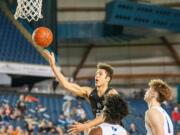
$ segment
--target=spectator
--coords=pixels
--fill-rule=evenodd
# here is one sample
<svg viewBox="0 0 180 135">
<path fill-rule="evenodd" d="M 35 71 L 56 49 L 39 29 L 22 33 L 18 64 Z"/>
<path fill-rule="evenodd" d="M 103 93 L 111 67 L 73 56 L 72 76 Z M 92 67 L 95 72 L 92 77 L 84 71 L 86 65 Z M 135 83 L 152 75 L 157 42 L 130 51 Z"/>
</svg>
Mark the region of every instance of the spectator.
<svg viewBox="0 0 180 135">
<path fill-rule="evenodd" d="M 78 105 L 78 107 L 76 111 L 77 111 L 77 114 L 76 114 L 79 119 L 79 121 L 83 122 L 86 121 L 86 113 L 84 109 L 83 109 L 81 105 Z"/>
<path fill-rule="evenodd" d="M 3 118 L 2 116 L 3 119 L 2 120 L 6 123 L 10 122 L 12 113 L 13 113 L 13 109 L 11 108 L 9 104 L 5 103 L 7 104 L 3 104 Z"/>
<path fill-rule="evenodd" d="M 19 118 L 20 118 L 21 114 L 20 110 L 16 109 L 12 112 L 14 113 L 11 115 L 11 119 L 15 120 Z"/>
<path fill-rule="evenodd" d="M 38 131 L 38 135 L 41 135 L 41 133 L 47 133 L 46 128 L 47 122 L 45 120 L 41 121 L 41 123 L 39 124 Z"/>
<path fill-rule="evenodd" d="M 14 127 L 11 125 L 9 125 L 7 129 L 7 134 L 10 135 L 14 135 L 15 134 Z"/>
<path fill-rule="evenodd" d="M 67 125 L 68 127 L 68 122 L 63 114 L 60 114 L 57 122 L 58 126 L 65 132 L 68 128 Z"/>
<path fill-rule="evenodd" d="M 178 125 L 179 120 L 180 122 L 180 114 L 177 106 L 175 106 L 173 112 L 172 110 L 171 116 L 174 126 L 175 131 L 177 131 Z"/>
<path fill-rule="evenodd" d="M 24 131 L 23 130 L 19 125 L 17 128 L 16 126 L 16 129 L 13 135 L 26 135 L 28 134 Z"/>
<path fill-rule="evenodd" d="M 3 123 L 4 111 L 3 107 L 0 107 L 0 123 Z"/>
<path fill-rule="evenodd" d="M 131 123 L 130 126 L 130 130 L 129 131 L 130 135 L 139 135 L 140 133 L 137 129 L 135 124 L 133 123 Z"/>
<path fill-rule="evenodd" d="M 0 133 L 0 135 L 5 135 L 7 133 L 7 129 L 6 126 L 2 125 L 4 126 L 1 126 Z"/>
<path fill-rule="evenodd" d="M 28 135 L 34 135 L 34 130 L 35 126 L 33 124 L 32 120 L 28 121 L 27 120 L 26 126 L 26 130 L 27 128 Z"/>
<path fill-rule="evenodd" d="M 71 103 L 72 105 L 71 100 L 66 100 L 63 104 L 63 109 L 62 109 L 65 117 L 69 118 L 71 114 Z"/>
<path fill-rule="evenodd" d="M 171 112 L 173 108 L 173 106 L 171 102 L 164 101 L 161 105 L 166 111 L 170 116 L 171 114 Z"/>
<path fill-rule="evenodd" d="M 26 110 L 25 97 L 22 93 L 19 98 L 19 101 L 17 101 L 17 109 L 20 111 L 21 115 L 22 116 L 25 112 Z"/>
<path fill-rule="evenodd" d="M 171 115 L 172 119 L 174 122 L 178 122 L 180 119 L 180 114 L 177 106 L 173 108 L 175 109 L 173 110 Z"/>
</svg>

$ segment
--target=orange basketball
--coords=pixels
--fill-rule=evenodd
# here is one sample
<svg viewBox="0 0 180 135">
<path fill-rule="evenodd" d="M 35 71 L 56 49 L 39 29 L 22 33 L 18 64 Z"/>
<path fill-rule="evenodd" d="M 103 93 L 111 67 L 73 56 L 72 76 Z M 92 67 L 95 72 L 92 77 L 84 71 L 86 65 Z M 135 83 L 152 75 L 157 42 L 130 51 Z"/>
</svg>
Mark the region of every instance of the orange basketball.
<svg viewBox="0 0 180 135">
<path fill-rule="evenodd" d="M 37 27 L 39 28 L 35 29 L 32 35 L 32 38 L 34 42 L 38 45 L 42 47 L 47 47 L 52 43 L 53 39 L 53 35 L 50 29 L 49 29 L 45 27 Z"/>
</svg>

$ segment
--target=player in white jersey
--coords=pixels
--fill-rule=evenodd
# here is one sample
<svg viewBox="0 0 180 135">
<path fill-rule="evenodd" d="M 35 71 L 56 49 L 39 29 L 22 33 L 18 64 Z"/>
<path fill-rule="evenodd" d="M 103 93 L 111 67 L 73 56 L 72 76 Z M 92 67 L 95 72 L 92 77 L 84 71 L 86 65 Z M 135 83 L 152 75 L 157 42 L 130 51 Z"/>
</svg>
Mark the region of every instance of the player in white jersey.
<svg viewBox="0 0 180 135">
<path fill-rule="evenodd" d="M 148 110 L 146 111 L 145 118 L 145 124 L 147 132 L 147 135 L 172 135 L 174 134 L 172 121 L 166 111 L 162 108 L 160 104 L 164 101 L 168 101 L 172 99 L 172 95 L 170 87 L 164 82 L 163 81 L 159 79 L 154 79 L 156 80 L 151 80 L 149 83 L 149 88 L 146 93 L 144 97 L 144 100 L 147 102 L 148 106 Z"/>
<path fill-rule="evenodd" d="M 104 103 L 103 116 L 105 119 L 104 123 L 101 124 L 96 127 L 91 129 L 88 135 L 127 135 L 127 131 L 122 127 L 120 123 L 122 123 L 121 121 L 128 113 L 128 108 L 127 103 L 119 96 L 121 95 L 113 95 L 111 96 L 107 96 Z"/>
</svg>

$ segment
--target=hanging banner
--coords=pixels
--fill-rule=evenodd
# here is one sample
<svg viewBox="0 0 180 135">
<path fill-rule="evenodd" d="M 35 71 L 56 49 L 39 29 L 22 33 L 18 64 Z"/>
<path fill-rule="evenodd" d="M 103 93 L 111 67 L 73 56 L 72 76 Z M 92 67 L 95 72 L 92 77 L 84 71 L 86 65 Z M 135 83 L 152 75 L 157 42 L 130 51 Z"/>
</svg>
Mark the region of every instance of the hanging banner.
<svg viewBox="0 0 180 135">
<path fill-rule="evenodd" d="M 54 77 L 53 73 L 50 66 L 46 65 L 42 65 L 28 64 L 22 64 L 5 62 L 0 62 L 0 73 L 12 74 L 19 75 L 26 75 L 33 76 L 48 77 Z M 60 70 L 60 67 L 57 68 Z"/>
</svg>

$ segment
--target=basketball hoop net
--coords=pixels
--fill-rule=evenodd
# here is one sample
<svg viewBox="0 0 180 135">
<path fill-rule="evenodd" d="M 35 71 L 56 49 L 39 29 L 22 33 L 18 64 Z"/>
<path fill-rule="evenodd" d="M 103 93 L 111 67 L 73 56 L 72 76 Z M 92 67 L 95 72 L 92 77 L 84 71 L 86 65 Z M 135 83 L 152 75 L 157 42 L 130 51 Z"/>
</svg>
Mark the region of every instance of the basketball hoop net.
<svg viewBox="0 0 180 135">
<path fill-rule="evenodd" d="M 43 18 L 42 14 L 41 13 L 42 4 L 42 0 L 17 0 L 17 5 L 18 3 L 16 10 L 16 11 L 14 15 L 15 19 L 21 18 L 23 19 L 27 19 L 29 22 L 33 20 L 36 21 L 38 21 L 39 18 Z"/>
</svg>

